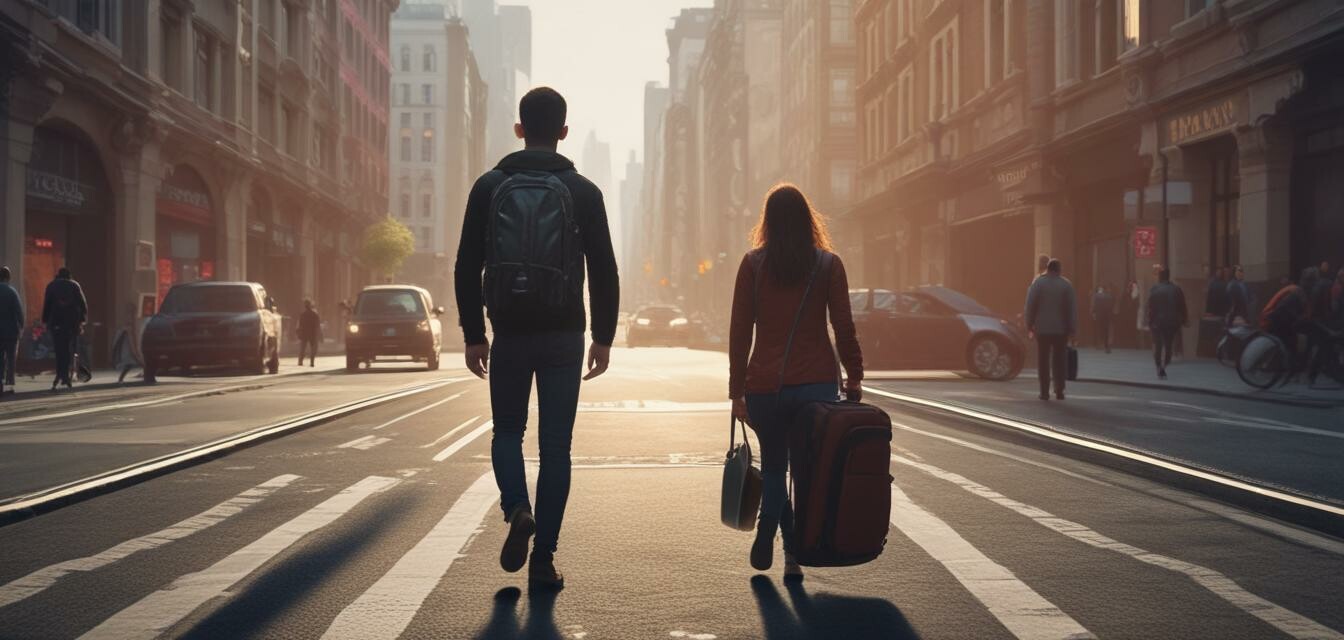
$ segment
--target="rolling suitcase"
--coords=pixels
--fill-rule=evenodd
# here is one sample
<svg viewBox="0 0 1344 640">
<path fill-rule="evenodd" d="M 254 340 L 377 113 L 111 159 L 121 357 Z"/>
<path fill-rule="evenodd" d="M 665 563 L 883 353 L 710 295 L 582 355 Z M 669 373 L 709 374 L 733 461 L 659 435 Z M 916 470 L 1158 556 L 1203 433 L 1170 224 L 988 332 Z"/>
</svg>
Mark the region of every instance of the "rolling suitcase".
<svg viewBox="0 0 1344 640">
<path fill-rule="evenodd" d="M 892 477 L 890 473 L 892 429 L 889 416 L 879 408 L 855 402 L 832 402 L 809 404 L 795 419 L 790 437 L 791 474 L 794 504 L 794 557 L 802 566 L 851 566 L 869 562 L 882 554 L 890 524 L 891 488 Z"/>
<path fill-rule="evenodd" d="M 1067 361 L 1066 367 L 1067 371 L 1066 379 L 1069 381 L 1077 381 L 1079 372 L 1079 354 L 1077 349 L 1071 346 L 1066 347 Z"/>
</svg>

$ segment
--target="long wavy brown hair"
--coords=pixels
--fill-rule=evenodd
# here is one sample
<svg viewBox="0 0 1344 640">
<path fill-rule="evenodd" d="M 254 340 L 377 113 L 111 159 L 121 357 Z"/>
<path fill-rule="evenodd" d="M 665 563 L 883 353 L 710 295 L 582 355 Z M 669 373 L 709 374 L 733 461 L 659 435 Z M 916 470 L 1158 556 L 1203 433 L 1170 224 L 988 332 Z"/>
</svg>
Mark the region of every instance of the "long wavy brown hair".
<svg viewBox="0 0 1344 640">
<path fill-rule="evenodd" d="M 815 210 L 800 189 L 793 184 L 783 183 L 773 188 L 766 197 L 760 220 L 752 233 L 753 246 L 765 252 L 765 270 L 777 284 L 788 286 L 800 285 L 805 279 L 816 261 L 816 249 L 830 251 L 832 247 L 822 214 Z"/>
</svg>

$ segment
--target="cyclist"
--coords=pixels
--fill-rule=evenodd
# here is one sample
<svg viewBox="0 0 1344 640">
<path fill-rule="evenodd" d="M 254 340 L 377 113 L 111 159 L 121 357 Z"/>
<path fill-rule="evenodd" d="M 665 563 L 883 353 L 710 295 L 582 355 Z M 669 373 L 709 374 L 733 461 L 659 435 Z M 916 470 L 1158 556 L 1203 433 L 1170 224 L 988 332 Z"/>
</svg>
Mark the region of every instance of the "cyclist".
<svg viewBox="0 0 1344 640">
<path fill-rule="evenodd" d="M 1296 360 L 1297 348 L 1297 336 L 1310 317 L 1310 307 L 1307 292 L 1318 276 L 1315 267 L 1304 270 L 1300 284 L 1289 282 L 1277 292 L 1261 312 L 1260 317 L 1261 330 L 1279 339 L 1288 351 L 1290 362 L 1290 370 L 1297 370 L 1291 361 Z"/>
</svg>

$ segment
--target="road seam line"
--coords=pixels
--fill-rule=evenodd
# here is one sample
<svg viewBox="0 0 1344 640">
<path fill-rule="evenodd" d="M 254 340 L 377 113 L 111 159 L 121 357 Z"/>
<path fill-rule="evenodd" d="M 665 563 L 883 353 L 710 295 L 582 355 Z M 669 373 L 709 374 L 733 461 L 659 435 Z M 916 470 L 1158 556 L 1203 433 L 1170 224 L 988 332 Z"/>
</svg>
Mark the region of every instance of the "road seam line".
<svg viewBox="0 0 1344 640">
<path fill-rule="evenodd" d="M 423 445 L 419 448 L 430 448 L 435 446 L 446 440 L 469 425 L 480 419 L 481 416 L 475 416 L 464 422 L 459 425 L 438 438 L 429 444 Z"/>
<path fill-rule="evenodd" d="M 390 441 L 392 438 L 378 437 L 372 435 L 368 435 L 336 446 L 337 449 L 351 448 L 359 450 L 369 450 L 379 445 Z"/>
<path fill-rule="evenodd" d="M 370 476 L 265 534 L 260 538 L 220 560 L 206 569 L 179 577 L 166 587 L 150 594 L 107 619 L 81 637 L 88 640 L 102 639 L 121 640 L 136 638 L 149 639 L 157 637 L 204 605 L 258 570 L 267 562 L 311 533 L 332 523 L 372 495 L 398 485 L 400 479 Z"/>
<path fill-rule="evenodd" d="M 433 462 L 442 462 L 469 444 L 482 434 L 493 427 L 493 420 L 488 420 L 480 426 L 465 435 L 444 449 L 433 457 Z"/>
<path fill-rule="evenodd" d="M 437 401 L 428 405 L 392 419 L 372 428 L 372 430 L 380 430 L 386 427 L 408 418 L 462 397 L 467 392 L 461 392 L 442 400 Z"/>
<path fill-rule="evenodd" d="M 892 507 L 889 522 L 919 546 L 942 566 L 1002 624 L 1016 637 L 1024 639 L 1073 639 L 1096 638 L 1091 632 L 1019 579 L 1009 570 L 986 556 L 943 521 L 916 504 L 897 485 L 891 484 Z"/>
<path fill-rule="evenodd" d="M 158 531 L 127 540 L 94 555 L 67 560 L 39 569 L 0 587 L 0 609 L 33 596 L 53 586 L 62 578 L 72 573 L 93 571 L 110 565 L 142 551 L 154 549 L 201 532 L 240 513 L 303 476 L 285 474 L 274 478 L 247 490 L 205 511 Z"/>
<path fill-rule="evenodd" d="M 1014 500 L 963 476 L 928 464 L 893 455 L 893 460 L 951 484 L 1029 519 L 1045 528 L 1092 547 L 1117 553 L 1154 566 L 1182 574 L 1236 608 L 1261 620 L 1294 638 L 1318 640 L 1344 640 L 1344 635 L 1304 616 L 1247 591 L 1222 573 L 1206 567 L 1142 549 L 1110 538 L 1081 524 L 1058 517 L 1042 509 Z"/>
</svg>

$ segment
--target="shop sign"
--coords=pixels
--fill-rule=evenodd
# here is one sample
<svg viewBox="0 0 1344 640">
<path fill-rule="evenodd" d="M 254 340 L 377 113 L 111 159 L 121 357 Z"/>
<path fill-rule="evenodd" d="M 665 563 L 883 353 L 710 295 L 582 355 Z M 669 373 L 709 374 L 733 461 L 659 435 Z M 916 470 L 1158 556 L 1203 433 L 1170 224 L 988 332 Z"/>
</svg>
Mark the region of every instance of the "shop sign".
<svg viewBox="0 0 1344 640">
<path fill-rule="evenodd" d="M 1158 236 L 1158 229 L 1155 227 L 1136 227 L 1134 230 L 1134 257 L 1138 259 L 1150 259 L 1155 258 L 1157 254 Z"/>
<path fill-rule="evenodd" d="M 214 216 L 209 195 L 204 190 L 204 183 L 194 171 L 185 167 L 180 167 L 160 185 L 157 196 L 156 206 L 159 213 L 204 226 L 212 225 Z"/>
<path fill-rule="evenodd" d="M 1009 189 L 1020 186 L 1025 182 L 1035 173 L 1041 169 L 1041 161 L 1038 159 L 1027 162 L 1002 170 L 996 172 L 995 177 L 995 182 L 1003 189 Z"/>
<path fill-rule="evenodd" d="M 46 205 L 66 209 L 80 210 L 93 202 L 94 187 L 62 176 L 29 168 L 27 175 L 27 183 L 26 194 L 30 201 L 34 200 Z"/>
<path fill-rule="evenodd" d="M 1238 98 L 1229 97 L 1195 110 L 1179 114 L 1167 119 L 1163 128 L 1167 136 L 1168 145 L 1179 145 L 1229 130 L 1239 124 L 1245 109 Z"/>
</svg>

